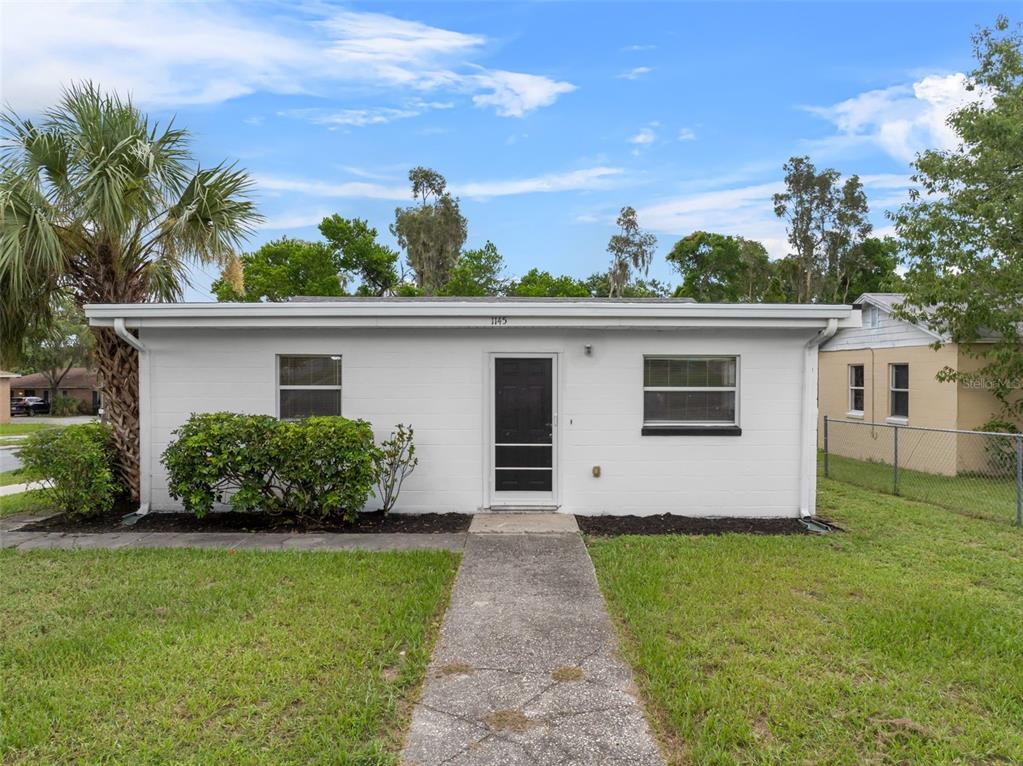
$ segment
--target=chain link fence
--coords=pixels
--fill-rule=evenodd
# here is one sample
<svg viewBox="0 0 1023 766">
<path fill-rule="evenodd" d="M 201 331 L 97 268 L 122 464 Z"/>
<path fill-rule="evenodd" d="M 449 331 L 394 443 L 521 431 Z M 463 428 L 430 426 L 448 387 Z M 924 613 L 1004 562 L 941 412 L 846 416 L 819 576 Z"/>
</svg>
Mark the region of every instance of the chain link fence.
<svg viewBox="0 0 1023 766">
<path fill-rule="evenodd" d="M 831 419 L 824 417 L 821 469 L 824 476 L 875 490 L 926 502 L 960 512 L 1001 521 L 1010 521 L 1023 527 L 1023 434 L 1001 433 L 914 427 L 883 423 Z"/>
</svg>

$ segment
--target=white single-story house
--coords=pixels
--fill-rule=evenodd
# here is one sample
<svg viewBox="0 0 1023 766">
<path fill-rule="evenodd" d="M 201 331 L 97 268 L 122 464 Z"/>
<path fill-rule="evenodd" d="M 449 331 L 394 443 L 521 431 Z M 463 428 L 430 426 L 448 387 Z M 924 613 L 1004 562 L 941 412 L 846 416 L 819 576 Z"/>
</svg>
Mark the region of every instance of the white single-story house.
<svg viewBox="0 0 1023 766">
<path fill-rule="evenodd" d="M 181 508 L 169 495 L 160 456 L 190 413 L 224 411 L 292 417 L 327 414 L 368 420 L 381 440 L 398 422 L 413 425 L 420 467 L 404 485 L 396 512 L 474 512 L 510 509 L 549 509 L 578 514 L 678 514 L 694 516 L 792 517 L 812 515 L 816 504 L 817 346 L 840 328 L 860 326 L 860 310 L 846 305 L 702 304 L 680 299 L 344 298 L 273 303 L 139 304 L 86 306 L 91 325 L 113 327 L 124 341 L 140 349 L 141 502 L 155 512 Z"/>
</svg>

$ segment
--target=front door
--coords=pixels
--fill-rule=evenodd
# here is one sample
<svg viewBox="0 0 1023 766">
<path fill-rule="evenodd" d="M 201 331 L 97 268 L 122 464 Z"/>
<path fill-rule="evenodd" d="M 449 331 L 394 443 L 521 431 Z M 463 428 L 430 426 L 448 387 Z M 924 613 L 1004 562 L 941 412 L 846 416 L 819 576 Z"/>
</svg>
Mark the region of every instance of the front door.
<svg viewBox="0 0 1023 766">
<path fill-rule="evenodd" d="M 548 356 L 506 357 L 494 357 L 493 380 L 493 490 L 492 505 L 549 504 L 553 502 L 554 491 L 555 425 L 554 390 L 554 357 Z"/>
</svg>

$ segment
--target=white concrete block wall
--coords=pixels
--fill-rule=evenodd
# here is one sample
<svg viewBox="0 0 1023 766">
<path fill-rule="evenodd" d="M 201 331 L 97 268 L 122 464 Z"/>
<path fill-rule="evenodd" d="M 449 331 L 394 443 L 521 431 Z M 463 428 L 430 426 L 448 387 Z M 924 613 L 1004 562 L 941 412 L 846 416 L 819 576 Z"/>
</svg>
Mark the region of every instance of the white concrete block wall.
<svg viewBox="0 0 1023 766">
<path fill-rule="evenodd" d="M 799 512 L 799 469 L 803 348 L 813 331 L 750 330 L 570 330 L 566 329 L 338 330 L 316 329 L 256 330 L 142 329 L 141 338 L 150 351 L 141 373 L 149 376 L 151 446 L 145 443 L 147 415 L 143 414 L 143 467 L 151 465 L 151 500 L 154 511 L 179 508 L 168 494 L 166 477 L 159 457 L 191 412 L 228 411 L 276 415 L 276 354 L 341 354 L 343 359 L 342 414 L 370 421 L 380 439 L 399 421 L 414 425 L 420 466 L 405 485 L 396 510 L 408 512 L 475 512 L 488 503 L 486 474 L 489 361 L 490 353 L 558 353 L 559 423 L 558 501 L 563 512 L 578 513 L 797 516 Z M 739 355 L 740 436 L 642 436 L 642 362 L 644 354 Z M 601 478 L 591 476 L 594 465 L 601 466 Z M 592 345 L 593 355 L 584 354 L 584 344 Z"/>
</svg>

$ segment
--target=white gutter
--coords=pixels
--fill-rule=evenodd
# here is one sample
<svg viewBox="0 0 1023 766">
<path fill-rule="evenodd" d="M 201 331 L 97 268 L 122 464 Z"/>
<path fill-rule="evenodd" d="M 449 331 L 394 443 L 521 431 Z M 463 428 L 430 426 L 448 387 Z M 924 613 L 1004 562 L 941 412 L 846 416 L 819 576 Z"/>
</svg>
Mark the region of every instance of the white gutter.
<svg viewBox="0 0 1023 766">
<path fill-rule="evenodd" d="M 139 419 L 140 495 L 140 504 L 138 510 L 134 513 L 135 519 L 126 523 L 132 524 L 140 517 L 149 513 L 150 508 L 148 486 L 146 493 L 142 491 L 143 478 L 145 477 L 145 484 L 149 483 L 147 472 L 142 470 L 142 452 L 144 448 L 149 453 L 148 439 L 149 420 L 148 416 L 144 419 L 146 428 L 145 439 L 142 432 L 143 416 L 142 410 L 144 398 L 142 393 L 148 398 L 148 384 L 144 393 L 143 389 L 143 362 L 147 360 L 148 349 L 138 338 L 130 333 L 127 329 L 124 317 L 114 317 L 113 328 L 117 336 L 137 351 L 139 356 Z M 147 376 L 149 371 L 148 362 L 145 367 Z"/>
<path fill-rule="evenodd" d="M 831 318 L 824 329 L 819 332 L 806 343 L 804 349 L 804 366 L 800 471 L 800 515 L 805 518 L 815 515 L 816 497 L 816 443 L 818 411 L 818 347 L 836 334 L 839 327 L 839 319 Z"/>
</svg>

